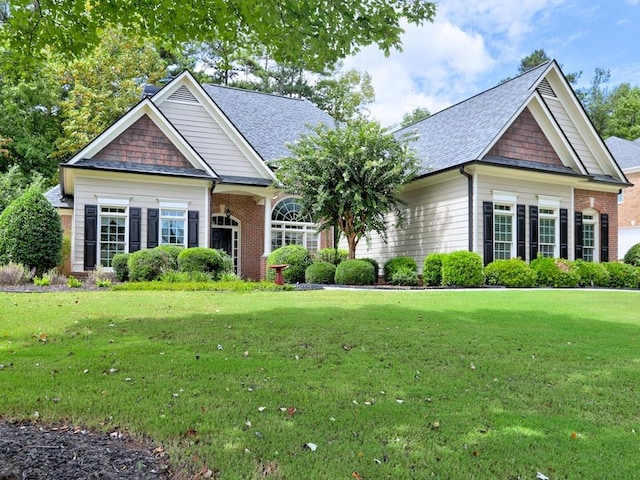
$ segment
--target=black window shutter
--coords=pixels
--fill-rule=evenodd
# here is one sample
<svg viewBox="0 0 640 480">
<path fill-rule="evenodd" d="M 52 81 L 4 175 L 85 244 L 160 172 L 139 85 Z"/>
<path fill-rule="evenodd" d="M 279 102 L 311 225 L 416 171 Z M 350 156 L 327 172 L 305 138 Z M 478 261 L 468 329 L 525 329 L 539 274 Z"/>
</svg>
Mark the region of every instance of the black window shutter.
<svg viewBox="0 0 640 480">
<path fill-rule="evenodd" d="M 559 213 L 560 229 L 560 258 L 568 259 L 568 210 L 565 208 L 561 208 Z"/>
<path fill-rule="evenodd" d="M 147 248 L 153 248 L 158 246 L 159 220 L 159 209 L 147 209 Z"/>
<path fill-rule="evenodd" d="M 538 206 L 529 206 L 530 235 L 530 260 L 535 260 L 538 255 Z"/>
<path fill-rule="evenodd" d="M 193 211 L 189 210 L 188 213 L 188 246 L 189 248 L 198 246 L 198 240 L 199 218 L 199 211 Z"/>
<path fill-rule="evenodd" d="M 526 222 L 526 205 L 516 205 L 516 227 L 517 255 L 520 259 L 525 260 L 526 252 L 526 240 L 525 236 Z"/>
<path fill-rule="evenodd" d="M 608 214 L 602 213 L 600 216 L 601 223 L 600 240 L 601 251 L 600 252 L 600 262 L 609 262 L 609 223 Z"/>
<path fill-rule="evenodd" d="M 484 264 L 485 266 L 493 261 L 494 256 L 493 241 L 493 203 L 484 201 L 483 204 L 483 217 L 484 233 L 483 250 Z"/>
<path fill-rule="evenodd" d="M 129 208 L 129 252 L 131 253 L 141 249 L 141 208 L 135 207 L 137 208 Z"/>
<path fill-rule="evenodd" d="M 91 270 L 95 269 L 97 262 L 97 205 L 85 205 L 84 212 L 85 216 L 84 225 L 84 270 Z"/>
<path fill-rule="evenodd" d="M 574 212 L 575 237 L 575 260 L 581 260 L 583 257 L 583 216 L 582 212 Z"/>
</svg>

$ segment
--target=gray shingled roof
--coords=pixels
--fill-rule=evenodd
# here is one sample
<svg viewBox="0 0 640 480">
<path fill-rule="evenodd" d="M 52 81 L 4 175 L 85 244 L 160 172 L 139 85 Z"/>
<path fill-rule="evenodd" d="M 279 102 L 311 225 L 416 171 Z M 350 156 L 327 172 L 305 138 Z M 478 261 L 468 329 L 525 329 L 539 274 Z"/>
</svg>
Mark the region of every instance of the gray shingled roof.
<svg viewBox="0 0 640 480">
<path fill-rule="evenodd" d="M 631 168 L 640 167 L 640 138 L 633 141 L 628 140 L 617 137 L 610 137 L 605 140 L 605 143 L 616 161 L 623 171 Z"/>
<path fill-rule="evenodd" d="M 216 85 L 204 84 L 203 88 L 212 99 L 261 157 L 266 162 L 290 156 L 290 150 L 286 147 L 286 143 L 292 143 L 304 133 L 310 133 L 309 127 L 321 123 L 328 125 L 334 125 L 333 119 L 325 112 L 321 110 L 310 102 L 305 100 Z"/>
<path fill-rule="evenodd" d="M 46 191 L 44 195 L 47 200 L 56 208 L 73 208 L 73 199 L 68 197 L 62 197 L 60 188 L 59 184 Z"/>
<path fill-rule="evenodd" d="M 215 179 L 205 171 L 194 168 L 159 165 L 151 165 L 138 163 L 114 161 L 87 159 L 83 159 L 73 164 L 65 165 L 65 168 L 80 168 L 100 170 L 119 171 L 148 174 L 163 175 L 194 178 Z"/>
<path fill-rule="evenodd" d="M 417 130 L 420 137 L 413 145 L 422 161 L 421 175 L 435 172 L 476 160 L 512 119 L 531 95 L 540 78 L 550 64 L 547 62 L 521 75 L 448 108 L 412 125 L 398 131 L 397 135 Z"/>
</svg>

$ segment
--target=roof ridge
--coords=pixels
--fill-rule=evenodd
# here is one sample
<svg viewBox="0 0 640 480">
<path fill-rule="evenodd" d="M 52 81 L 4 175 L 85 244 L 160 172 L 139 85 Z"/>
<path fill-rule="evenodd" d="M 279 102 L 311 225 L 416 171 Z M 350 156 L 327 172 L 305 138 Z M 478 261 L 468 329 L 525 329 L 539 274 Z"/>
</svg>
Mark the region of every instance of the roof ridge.
<svg viewBox="0 0 640 480">
<path fill-rule="evenodd" d="M 545 68 L 556 60 L 548 60 L 516 76 L 503 81 L 491 87 L 479 92 L 437 112 L 424 119 L 402 128 L 396 131 L 397 132 L 410 128 L 423 121 L 427 121 L 442 113 L 452 109 L 472 100 L 491 91 L 501 88 L 510 83 L 534 72 L 540 69 L 544 66 Z"/>
<path fill-rule="evenodd" d="M 224 85 L 212 83 L 202 83 L 202 87 L 212 87 L 224 89 L 233 90 L 245 93 L 250 93 L 268 96 L 268 97 L 299 101 L 303 102 L 308 101 L 306 98 L 297 98 L 284 95 L 272 92 L 265 92 L 257 90 L 253 90 L 234 86 Z"/>
</svg>

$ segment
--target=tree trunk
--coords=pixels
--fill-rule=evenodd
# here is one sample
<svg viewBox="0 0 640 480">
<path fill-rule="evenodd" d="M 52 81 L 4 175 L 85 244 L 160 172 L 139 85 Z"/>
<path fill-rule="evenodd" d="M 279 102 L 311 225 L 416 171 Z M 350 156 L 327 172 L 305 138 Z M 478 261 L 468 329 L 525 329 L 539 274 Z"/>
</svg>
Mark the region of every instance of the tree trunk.
<svg viewBox="0 0 640 480">
<path fill-rule="evenodd" d="M 358 242 L 356 234 L 354 233 L 355 234 L 350 234 L 346 236 L 346 237 L 348 244 L 348 259 L 355 259 L 355 255 L 356 247 Z"/>
</svg>

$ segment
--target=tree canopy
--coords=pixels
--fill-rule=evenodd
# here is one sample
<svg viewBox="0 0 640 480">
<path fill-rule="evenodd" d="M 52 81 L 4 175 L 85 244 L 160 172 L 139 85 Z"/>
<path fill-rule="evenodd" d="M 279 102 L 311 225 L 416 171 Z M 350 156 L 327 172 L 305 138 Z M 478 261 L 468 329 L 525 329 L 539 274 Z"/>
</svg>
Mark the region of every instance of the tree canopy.
<svg viewBox="0 0 640 480">
<path fill-rule="evenodd" d="M 411 134 L 399 139 L 375 122 L 360 118 L 345 125 L 339 125 L 334 128 L 324 125 L 315 126 L 313 133 L 305 136 L 289 147 L 293 155 L 277 162 L 276 176 L 280 187 L 287 193 L 298 196 L 303 206 L 322 230 L 334 227 L 345 235 L 349 248 L 349 258 L 355 258 L 355 250 L 360 239 L 374 231 L 386 239 L 386 214 L 395 212 L 398 226 L 402 221 L 400 188 L 414 177 L 419 167 L 419 161 L 409 143 L 415 139 Z"/>
<path fill-rule="evenodd" d="M 412 112 L 404 114 L 400 124 L 401 129 L 402 128 L 406 127 L 431 116 L 430 111 L 425 107 L 416 107 Z"/>
<path fill-rule="evenodd" d="M 434 19 L 436 4 L 422 0 L 362 0 L 350 2 L 337 2 L 333 0 L 282 0 L 275 2 L 264 2 L 252 0 L 210 0 L 198 2 L 169 2 L 162 0 L 127 0 L 109 1 L 87 0 L 69 0 L 61 2 L 47 2 L 31 0 L 10 0 L 7 12 L 0 17 L 4 24 L 0 32 L 0 45 L 3 37 L 9 50 L 20 53 L 22 63 L 48 47 L 57 52 L 80 53 L 98 44 L 100 40 L 100 30 L 106 25 L 119 25 L 130 33 L 151 37 L 164 44 L 175 46 L 181 42 L 218 41 L 248 45 L 263 45 L 276 61 L 286 63 L 301 62 L 306 68 L 319 71 L 365 46 L 375 44 L 387 54 L 393 49 L 401 48 L 402 22 L 418 24 Z"/>
</svg>

